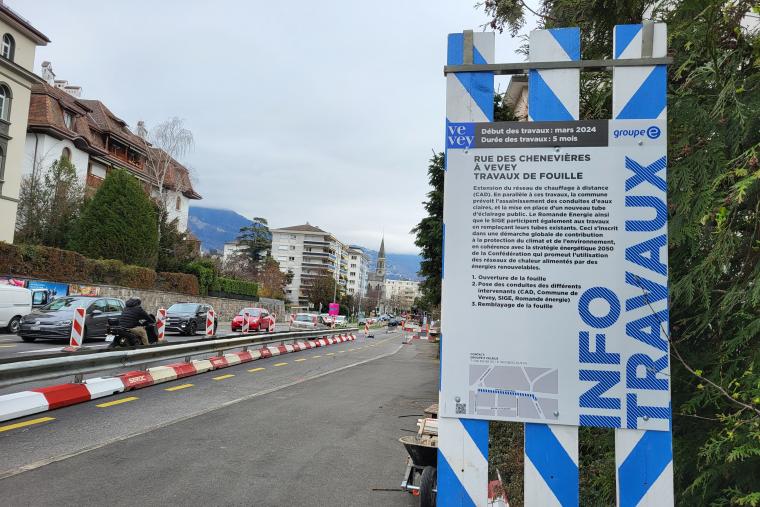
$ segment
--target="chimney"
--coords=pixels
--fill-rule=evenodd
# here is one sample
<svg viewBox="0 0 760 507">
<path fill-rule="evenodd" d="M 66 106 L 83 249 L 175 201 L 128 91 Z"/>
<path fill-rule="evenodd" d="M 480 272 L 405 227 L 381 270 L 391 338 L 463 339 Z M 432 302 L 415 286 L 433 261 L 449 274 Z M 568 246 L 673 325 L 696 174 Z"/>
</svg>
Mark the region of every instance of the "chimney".
<svg viewBox="0 0 760 507">
<path fill-rule="evenodd" d="M 43 61 L 41 68 L 41 76 L 47 83 L 52 85 L 55 79 L 55 74 L 52 68 L 52 63 L 49 61 Z"/>
</svg>

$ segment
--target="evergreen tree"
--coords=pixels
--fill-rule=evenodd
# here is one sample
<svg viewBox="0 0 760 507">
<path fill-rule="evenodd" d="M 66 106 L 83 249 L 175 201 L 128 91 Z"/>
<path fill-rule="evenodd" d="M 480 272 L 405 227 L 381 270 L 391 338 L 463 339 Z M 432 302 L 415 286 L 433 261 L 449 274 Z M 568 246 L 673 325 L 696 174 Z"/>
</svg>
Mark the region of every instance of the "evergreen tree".
<svg viewBox="0 0 760 507">
<path fill-rule="evenodd" d="M 159 229 L 161 233 L 159 238 L 158 255 L 156 270 L 163 272 L 181 272 L 186 265 L 197 258 L 193 245 L 188 239 L 188 233 L 178 231 L 178 218 L 168 222 L 168 212 L 163 206 L 157 205 L 156 212 L 160 222 Z"/>
<path fill-rule="evenodd" d="M 444 174 L 444 153 L 434 153 L 428 167 L 429 182 L 433 189 L 427 194 L 428 200 L 423 204 L 428 215 L 410 232 L 416 235 L 415 244 L 421 248 L 422 259 L 418 274 L 423 277 L 420 287 L 422 295 L 419 302 L 426 309 L 440 305 L 441 297 L 442 254 L 443 250 L 443 198 Z"/>
<path fill-rule="evenodd" d="M 252 224 L 241 228 L 237 240 L 246 247 L 245 252 L 251 263 L 255 266 L 259 264 L 270 255 L 271 249 L 271 233 L 268 227 L 268 222 L 265 218 L 259 217 L 255 217 Z"/>
<path fill-rule="evenodd" d="M 157 218 L 154 204 L 136 178 L 123 170 L 115 169 L 109 172 L 103 183 L 93 197 L 86 205 L 72 235 L 71 248 L 89 257 L 105 259 L 117 259 L 129 264 L 151 267 L 156 267 L 158 249 Z"/>
</svg>

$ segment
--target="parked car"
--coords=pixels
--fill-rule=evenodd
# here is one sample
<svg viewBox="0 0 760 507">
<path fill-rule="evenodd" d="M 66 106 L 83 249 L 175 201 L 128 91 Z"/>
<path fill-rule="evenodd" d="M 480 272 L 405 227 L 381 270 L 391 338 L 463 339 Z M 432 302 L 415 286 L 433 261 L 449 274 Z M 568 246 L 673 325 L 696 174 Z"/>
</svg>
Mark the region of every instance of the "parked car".
<svg viewBox="0 0 760 507">
<path fill-rule="evenodd" d="M 342 315 L 337 315 L 339 316 L 335 316 L 335 323 L 336 327 L 347 327 L 348 323 L 346 316 Z"/>
<path fill-rule="evenodd" d="M 207 315 L 208 311 L 213 309 L 210 305 L 198 303 L 175 303 L 167 309 L 165 332 L 175 332 L 189 336 L 196 335 L 199 329 L 205 332 Z M 214 322 L 214 335 L 218 326 L 218 321 Z"/>
<path fill-rule="evenodd" d="M 334 317 L 330 315 L 327 313 L 323 313 L 319 315 L 321 322 L 328 326 L 331 326 L 333 321 Z"/>
<path fill-rule="evenodd" d="M 20 327 L 20 323 L 23 316 L 32 312 L 32 292 L 25 288 L 7 285 L 0 285 L 0 328 L 5 328 L 10 333 L 17 333 Z"/>
<path fill-rule="evenodd" d="M 231 325 L 231 329 L 234 333 L 242 330 L 244 319 L 244 312 L 248 312 L 249 318 L 249 331 L 265 331 L 274 330 L 275 322 L 274 318 L 267 310 L 260 308 L 244 308 L 239 313 L 232 321 Z"/>
<path fill-rule="evenodd" d="M 290 325 L 290 330 L 294 331 L 305 330 L 312 330 L 325 327 L 319 315 L 310 313 L 298 313 Z"/>
<path fill-rule="evenodd" d="M 121 299 L 112 298 L 77 296 L 71 297 L 61 297 L 42 307 L 24 316 L 21 320 L 18 334 L 25 342 L 32 342 L 39 338 L 69 340 L 75 308 L 84 307 L 86 311 L 83 335 L 84 339 L 105 336 L 108 318 L 119 318 L 124 308 L 124 303 Z"/>
</svg>

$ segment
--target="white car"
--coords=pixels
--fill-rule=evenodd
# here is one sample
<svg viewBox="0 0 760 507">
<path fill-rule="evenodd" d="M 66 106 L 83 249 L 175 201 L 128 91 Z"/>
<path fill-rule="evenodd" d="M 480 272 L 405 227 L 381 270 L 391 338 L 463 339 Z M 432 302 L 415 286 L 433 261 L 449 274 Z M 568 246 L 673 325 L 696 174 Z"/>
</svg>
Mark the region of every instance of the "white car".
<svg viewBox="0 0 760 507">
<path fill-rule="evenodd" d="M 20 328 L 22 317 L 32 312 L 32 291 L 25 288 L 8 285 L 0 285 L 0 328 L 6 328 L 8 332 L 16 334 Z"/>
<path fill-rule="evenodd" d="M 346 316 L 342 315 L 337 315 L 339 316 L 335 316 L 335 323 L 336 327 L 346 327 L 348 324 Z"/>
<path fill-rule="evenodd" d="M 317 329 L 318 325 L 319 316 L 317 314 L 305 313 L 298 313 L 293 320 L 290 325 L 290 331 L 308 330 L 312 330 Z"/>
</svg>

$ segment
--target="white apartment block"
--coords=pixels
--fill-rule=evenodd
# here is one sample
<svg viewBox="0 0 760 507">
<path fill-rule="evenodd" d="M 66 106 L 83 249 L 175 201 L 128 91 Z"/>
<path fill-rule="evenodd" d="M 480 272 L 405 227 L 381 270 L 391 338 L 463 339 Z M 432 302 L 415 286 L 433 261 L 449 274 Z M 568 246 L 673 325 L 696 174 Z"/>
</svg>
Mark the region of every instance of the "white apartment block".
<svg viewBox="0 0 760 507">
<path fill-rule="evenodd" d="M 420 295 L 420 282 L 407 280 L 385 280 L 385 294 L 386 306 L 393 309 L 404 310 L 410 310 L 412 307 L 416 298 Z"/>
<path fill-rule="evenodd" d="M 370 258 L 360 247 L 353 245 L 348 248 L 348 272 L 347 293 L 353 295 L 360 297 L 366 296 L 368 278 L 370 263 Z"/>
<path fill-rule="evenodd" d="M 327 273 L 334 277 L 342 287 L 346 287 L 348 282 L 349 248 L 338 240 L 330 233 L 307 223 L 307 224 L 275 229 L 271 229 L 272 237 L 272 256 L 278 261 L 283 272 L 291 272 L 293 276 L 292 283 L 286 287 L 286 297 L 290 303 L 302 306 L 309 304 L 308 295 L 308 290 L 315 278 Z"/>
</svg>

